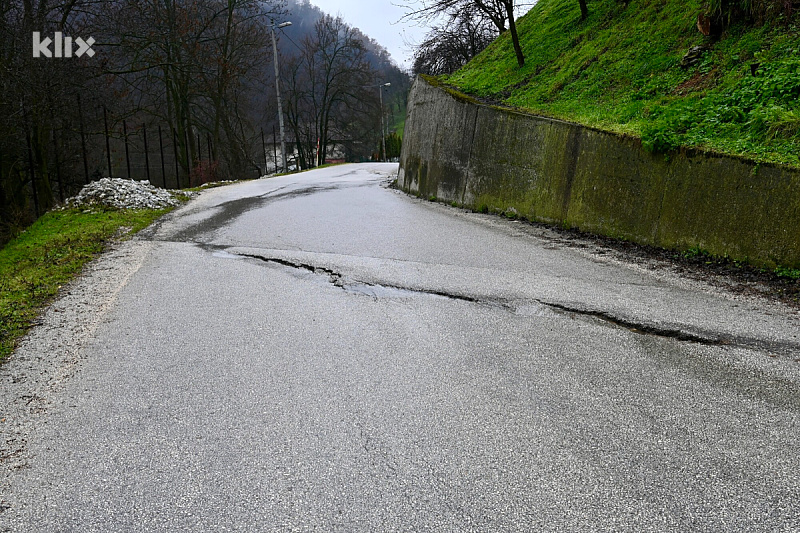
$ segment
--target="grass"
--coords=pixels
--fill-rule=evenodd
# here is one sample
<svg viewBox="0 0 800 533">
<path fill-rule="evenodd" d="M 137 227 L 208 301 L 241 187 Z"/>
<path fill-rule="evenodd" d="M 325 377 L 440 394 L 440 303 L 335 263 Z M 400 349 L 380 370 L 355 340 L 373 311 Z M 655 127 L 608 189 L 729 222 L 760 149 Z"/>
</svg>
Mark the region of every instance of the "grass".
<svg viewBox="0 0 800 533">
<path fill-rule="evenodd" d="M 762 26 L 740 24 L 729 27 L 717 41 L 703 36 L 694 25 L 706 2 L 699 0 L 631 0 L 626 4 L 617 0 L 597 0 L 589 2 L 590 16 L 583 22 L 575 0 L 541 0 L 517 23 L 527 64 L 518 68 L 508 35 L 504 35 L 459 71 L 443 80 L 470 95 L 535 113 L 641 138 L 646 149 L 666 153 L 686 146 L 748 157 L 757 161 L 800 167 L 800 13 L 789 20 L 779 19 Z M 696 63 L 687 67 L 680 66 L 684 54 L 693 46 L 707 47 Z"/>
<path fill-rule="evenodd" d="M 44 307 L 52 301 L 62 286 L 79 274 L 85 264 L 106 248 L 107 242 L 124 231 L 129 236 L 149 225 L 171 208 L 159 210 L 96 210 L 89 212 L 74 209 L 49 212 L 0 250 L 0 361 L 4 360 L 15 348 L 20 338 L 26 334 Z"/>
</svg>

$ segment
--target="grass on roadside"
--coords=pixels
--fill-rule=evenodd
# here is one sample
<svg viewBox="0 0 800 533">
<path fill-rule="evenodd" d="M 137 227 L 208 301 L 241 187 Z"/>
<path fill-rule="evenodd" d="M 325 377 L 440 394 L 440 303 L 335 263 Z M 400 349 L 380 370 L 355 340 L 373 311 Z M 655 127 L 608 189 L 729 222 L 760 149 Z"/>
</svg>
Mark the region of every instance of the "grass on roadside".
<svg viewBox="0 0 800 533">
<path fill-rule="evenodd" d="M 49 212 L 0 250 L 0 363 L 12 352 L 20 338 L 26 334 L 41 311 L 57 294 L 60 288 L 79 274 L 84 265 L 105 249 L 107 242 L 126 229 L 129 236 L 147 226 L 172 208 L 159 210 L 95 210 L 88 212 L 76 209 Z"/>
</svg>

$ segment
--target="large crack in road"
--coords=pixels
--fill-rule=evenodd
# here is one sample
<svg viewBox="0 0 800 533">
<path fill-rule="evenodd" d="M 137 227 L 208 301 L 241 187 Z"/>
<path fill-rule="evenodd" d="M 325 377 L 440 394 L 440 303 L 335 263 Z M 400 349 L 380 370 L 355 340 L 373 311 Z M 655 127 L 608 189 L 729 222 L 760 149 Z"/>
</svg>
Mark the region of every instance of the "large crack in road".
<svg viewBox="0 0 800 533">
<path fill-rule="evenodd" d="M 500 298 L 482 297 L 445 291 L 387 283 L 374 283 L 349 278 L 344 274 L 329 268 L 304 262 L 294 261 L 276 257 L 249 253 L 234 253 L 232 255 L 308 272 L 326 277 L 329 283 L 348 292 L 377 298 L 384 297 L 399 297 L 415 295 L 424 295 L 444 298 L 503 309 L 515 314 L 520 314 L 521 307 L 533 305 L 542 307 L 556 313 L 592 319 L 639 334 L 710 346 L 726 346 L 758 350 L 765 352 L 774 357 L 780 356 L 795 360 L 800 350 L 800 343 L 772 341 L 746 336 L 737 336 L 710 331 L 692 330 L 676 325 L 669 325 L 640 321 L 602 310 L 537 299 L 513 302 Z"/>
</svg>

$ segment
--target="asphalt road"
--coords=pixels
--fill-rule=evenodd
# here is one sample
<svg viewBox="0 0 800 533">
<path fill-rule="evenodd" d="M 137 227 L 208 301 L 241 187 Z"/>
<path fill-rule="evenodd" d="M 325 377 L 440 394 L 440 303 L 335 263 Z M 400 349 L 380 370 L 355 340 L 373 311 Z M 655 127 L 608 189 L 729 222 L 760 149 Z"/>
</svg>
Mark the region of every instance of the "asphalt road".
<svg viewBox="0 0 800 533">
<path fill-rule="evenodd" d="M 27 532 L 88 531 L 454 531 L 800 531 L 800 323 L 796 312 L 626 261 L 543 228 L 414 199 L 388 187 L 397 165 L 348 165 L 212 189 L 98 261 L 48 312 L 42 323 L 0 372 L 2 383 L 0 530 Z"/>
</svg>

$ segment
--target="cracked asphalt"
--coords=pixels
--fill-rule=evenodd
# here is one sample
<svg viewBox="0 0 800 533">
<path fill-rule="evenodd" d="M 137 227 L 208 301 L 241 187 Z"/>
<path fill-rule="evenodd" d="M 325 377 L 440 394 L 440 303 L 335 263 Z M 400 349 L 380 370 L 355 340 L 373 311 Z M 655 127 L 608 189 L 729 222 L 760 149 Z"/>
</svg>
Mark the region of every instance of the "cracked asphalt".
<svg viewBox="0 0 800 533">
<path fill-rule="evenodd" d="M 640 264 L 549 229 L 417 200 L 390 188 L 396 164 L 348 165 L 212 189 L 101 258 L 54 305 L 1 371 L 0 531 L 439 531 L 449 532 L 546 531 L 800 531 L 800 324 L 797 310 Z"/>
</svg>

